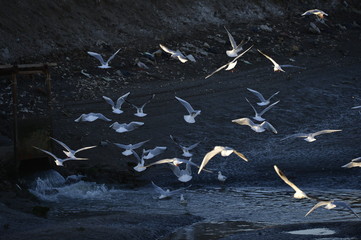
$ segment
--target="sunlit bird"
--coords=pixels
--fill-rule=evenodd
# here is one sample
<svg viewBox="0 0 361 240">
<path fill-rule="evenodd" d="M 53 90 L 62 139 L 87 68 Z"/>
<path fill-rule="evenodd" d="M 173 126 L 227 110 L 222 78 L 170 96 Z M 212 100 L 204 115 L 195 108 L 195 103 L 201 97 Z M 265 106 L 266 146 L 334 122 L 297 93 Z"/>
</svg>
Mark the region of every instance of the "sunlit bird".
<svg viewBox="0 0 361 240">
<path fill-rule="evenodd" d="M 274 66 L 273 68 L 274 72 L 278 72 L 280 71 L 285 72 L 282 68 L 290 67 L 304 69 L 306 68 L 292 65 L 280 65 L 274 60 L 269 56 L 265 54 L 261 51 L 258 49 L 257 48 L 258 52 L 259 52 L 265 57 L 272 62 Z"/>
<path fill-rule="evenodd" d="M 75 150 L 73 150 L 68 146 L 64 143 L 52 137 L 49 137 L 53 140 L 59 144 L 64 148 L 67 150 L 63 150 L 64 154 L 69 158 L 73 158 L 76 159 L 76 158 L 75 154 L 82 151 L 90 149 L 97 147 L 96 145 L 92 146 L 89 146 L 85 147 Z"/>
<path fill-rule="evenodd" d="M 261 102 L 256 103 L 260 106 L 265 106 L 269 104 L 271 99 L 279 93 L 279 91 L 275 93 L 267 99 L 265 99 L 263 95 L 259 92 L 255 90 L 248 88 L 246 89 L 248 90 L 254 94 L 254 95 L 258 97 Z"/>
<path fill-rule="evenodd" d="M 309 199 L 313 199 L 308 196 L 300 189 L 286 177 L 284 173 L 275 165 L 274 164 L 274 168 L 279 177 L 288 185 L 294 190 L 295 190 L 293 197 L 297 199 L 307 198 Z"/>
<path fill-rule="evenodd" d="M 321 201 L 319 202 L 306 213 L 305 217 L 307 216 L 316 209 L 322 206 L 324 206 L 325 209 L 330 209 L 328 210 L 338 207 L 345 208 L 349 210 L 358 218 L 359 218 L 358 214 L 346 203 L 342 201 L 339 201 L 331 200 L 329 201 Z"/>
<path fill-rule="evenodd" d="M 310 9 L 312 10 L 308 10 L 302 14 L 300 15 L 302 16 L 311 15 L 315 15 L 320 18 L 322 19 L 325 17 L 323 16 L 328 16 L 328 14 L 321 10 L 317 9 Z"/>
<path fill-rule="evenodd" d="M 179 141 L 171 135 L 170 136 L 170 137 L 175 144 L 179 146 L 182 150 L 183 152 L 182 156 L 187 157 L 192 157 L 193 155 L 193 154 L 189 152 L 200 144 L 200 142 L 198 142 L 189 146 L 185 146 L 179 143 Z"/>
<path fill-rule="evenodd" d="M 326 134 L 330 133 L 339 132 L 343 130 L 323 130 L 313 133 L 301 133 L 293 134 L 282 139 L 280 140 L 285 140 L 289 138 L 298 138 L 296 137 L 304 138 L 304 140 L 308 142 L 312 142 L 316 141 L 316 139 L 315 137 L 322 134 Z"/>
<path fill-rule="evenodd" d="M 55 162 L 56 165 L 59 166 L 63 166 L 63 164 L 65 161 L 74 160 L 88 160 L 88 158 L 72 158 L 70 157 L 62 159 L 57 157 L 52 153 L 43 149 L 33 146 L 35 148 L 49 155 L 54 158 Z"/>
<path fill-rule="evenodd" d="M 168 48 L 161 44 L 160 45 L 161 49 L 167 53 L 171 54 L 171 57 L 177 59 L 183 63 L 187 62 L 189 60 L 193 62 L 197 62 L 196 61 L 193 55 L 190 54 L 185 56 L 181 51 L 177 50 L 172 50 Z"/>
<path fill-rule="evenodd" d="M 192 173 L 191 169 L 192 163 L 190 158 L 188 162 L 188 163 L 184 164 L 186 165 L 185 169 L 180 169 L 180 167 L 173 164 L 169 164 L 170 167 L 173 172 L 180 182 L 187 182 L 191 180 L 192 178 Z"/>
<path fill-rule="evenodd" d="M 132 144 L 128 144 L 112 143 L 116 146 L 125 150 L 121 153 L 125 156 L 133 155 L 132 150 L 134 150 L 142 146 L 147 142 L 150 140 L 146 140 L 146 141 L 139 142 L 139 143 Z"/>
<path fill-rule="evenodd" d="M 357 167 L 361 167 L 361 157 L 359 157 L 352 159 L 351 162 L 348 163 L 342 166 L 344 168 L 350 168 Z"/>
<path fill-rule="evenodd" d="M 144 125 L 144 124 L 145 123 L 141 122 L 131 121 L 133 122 L 120 124 L 117 122 L 115 122 L 108 127 L 110 127 L 116 131 L 116 132 L 121 133 L 132 131 Z"/>
<path fill-rule="evenodd" d="M 254 123 L 251 119 L 247 118 L 242 118 L 238 119 L 232 120 L 232 122 L 242 125 L 246 125 L 250 127 L 253 131 L 258 132 L 258 133 L 263 132 L 267 130 L 272 132 L 275 134 L 277 134 L 277 131 L 269 122 L 265 121 L 259 124 Z"/>
<path fill-rule="evenodd" d="M 237 57 L 239 52 L 243 50 L 243 45 L 244 45 L 250 40 L 248 39 L 247 41 L 243 41 L 239 44 L 237 46 L 237 44 L 233 37 L 226 27 L 224 27 L 228 35 L 229 39 L 232 49 L 226 51 L 227 56 L 232 57 Z"/>
<path fill-rule="evenodd" d="M 130 92 L 127 93 L 117 99 L 116 103 L 114 103 L 114 101 L 108 97 L 106 96 L 102 96 L 105 101 L 112 107 L 112 112 L 116 114 L 120 114 L 124 112 L 121 109 L 122 106 L 125 101 L 125 100 L 130 93 Z"/>
<path fill-rule="evenodd" d="M 128 103 L 134 108 L 138 111 L 134 114 L 134 115 L 138 117 L 144 117 L 148 114 L 144 113 L 144 108 L 155 96 L 155 94 L 153 94 L 144 104 L 140 106 L 136 106 L 136 105 L 127 100 L 124 100 Z"/>
<path fill-rule="evenodd" d="M 103 58 L 99 53 L 92 52 L 88 51 L 90 52 L 86 52 L 91 56 L 95 57 L 101 64 L 101 65 L 97 67 L 100 68 L 105 69 L 110 68 L 112 68 L 109 65 L 110 61 L 117 55 L 120 50 L 119 48 L 110 58 L 109 56 L 109 59 L 105 62 Z"/>
<path fill-rule="evenodd" d="M 165 152 L 167 148 L 168 147 L 160 146 L 156 146 L 155 148 L 146 150 L 144 149 L 143 148 L 144 159 L 151 159 L 158 155 L 159 155 Z"/>
<path fill-rule="evenodd" d="M 209 152 L 205 155 L 199 168 L 198 175 L 202 170 L 213 157 L 218 154 L 222 154 L 220 155 L 224 157 L 231 155 L 233 153 L 234 153 L 242 159 L 246 161 L 248 161 L 248 159 L 241 153 L 237 151 L 232 148 L 224 146 L 215 146 L 214 149 Z"/>
</svg>

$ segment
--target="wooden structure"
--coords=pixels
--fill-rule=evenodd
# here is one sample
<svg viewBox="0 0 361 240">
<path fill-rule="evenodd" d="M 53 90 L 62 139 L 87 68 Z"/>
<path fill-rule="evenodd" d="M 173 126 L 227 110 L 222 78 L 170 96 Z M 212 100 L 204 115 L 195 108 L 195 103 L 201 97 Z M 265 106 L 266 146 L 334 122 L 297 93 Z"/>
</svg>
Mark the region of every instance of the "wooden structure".
<svg viewBox="0 0 361 240">
<path fill-rule="evenodd" d="M 24 75 L 41 74 L 45 74 L 45 82 L 48 101 L 48 105 L 49 111 L 51 108 L 51 86 L 50 67 L 53 67 L 57 65 L 56 63 L 47 63 L 43 64 L 29 64 L 7 65 L 0 65 L 0 76 L 11 75 L 12 89 L 13 113 L 13 133 L 14 151 L 14 155 L 16 163 L 16 171 L 18 171 L 19 164 L 20 162 L 18 158 L 18 116 L 17 118 L 18 112 L 18 96 L 17 85 L 18 81 L 17 79 L 17 75 Z"/>
</svg>

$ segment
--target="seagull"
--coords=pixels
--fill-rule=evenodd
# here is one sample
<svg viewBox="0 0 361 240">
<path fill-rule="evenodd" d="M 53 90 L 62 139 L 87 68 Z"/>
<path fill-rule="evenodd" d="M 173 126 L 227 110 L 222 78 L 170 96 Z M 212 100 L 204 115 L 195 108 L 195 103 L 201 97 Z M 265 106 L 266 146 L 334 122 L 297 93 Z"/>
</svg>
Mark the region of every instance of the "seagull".
<svg viewBox="0 0 361 240">
<path fill-rule="evenodd" d="M 205 79 L 209 78 L 210 77 L 216 73 L 222 70 L 223 69 L 225 69 L 227 71 L 232 70 L 237 64 L 237 60 L 247 52 L 253 47 L 253 45 L 246 50 L 240 54 L 231 61 L 215 70 L 215 71 L 205 77 Z"/>
<path fill-rule="evenodd" d="M 33 146 L 35 148 L 49 155 L 55 159 L 55 164 L 58 166 L 63 166 L 63 164 L 65 161 L 74 160 L 88 160 L 88 158 L 72 158 L 70 157 L 62 159 L 57 157 L 52 153 L 43 149 Z"/>
<path fill-rule="evenodd" d="M 161 44 L 158 45 L 162 48 L 161 49 L 167 53 L 171 54 L 171 57 L 177 59 L 183 63 L 187 62 L 189 60 L 193 62 L 197 62 L 196 61 L 193 55 L 190 54 L 186 56 L 181 52 L 178 50 L 175 51 L 168 48 Z"/>
<path fill-rule="evenodd" d="M 159 160 L 150 164 L 144 167 L 149 167 L 155 165 L 164 164 L 166 163 L 171 164 L 175 166 L 178 166 L 183 163 L 188 164 L 190 164 L 194 166 L 199 168 L 200 167 L 196 164 L 188 160 L 177 158 L 169 158 L 165 159 Z"/>
<path fill-rule="evenodd" d="M 359 218 L 358 214 L 352 210 L 350 206 L 346 203 L 342 201 L 339 201 L 332 200 L 328 201 L 321 201 L 319 202 L 306 213 L 305 217 L 307 216 L 316 209 L 322 206 L 327 209 L 332 209 L 338 207 L 340 207 L 345 208 L 349 210 L 358 218 Z"/>
<path fill-rule="evenodd" d="M 239 157 L 246 161 L 248 161 L 248 159 L 241 153 L 237 151 L 232 148 L 224 146 L 215 146 L 214 149 L 206 154 L 203 159 L 200 167 L 199 168 L 198 174 L 200 174 L 200 173 L 205 166 L 210 160 L 212 158 L 216 155 L 220 153 L 223 157 L 228 156 L 233 153 L 237 154 Z"/>
<path fill-rule="evenodd" d="M 303 13 L 301 16 L 312 15 L 312 14 L 317 16 L 318 17 L 322 19 L 325 17 L 323 16 L 328 16 L 328 14 L 321 10 L 317 9 L 312 9 L 310 10 L 309 10 Z"/>
<path fill-rule="evenodd" d="M 143 157 L 139 157 L 139 155 L 133 150 L 131 150 L 133 155 L 135 156 L 138 161 L 138 164 L 134 167 L 133 168 L 135 171 L 140 172 L 145 171 L 146 169 L 145 165 L 144 167 L 145 162 L 144 159 L 144 155 L 141 156 Z"/>
<path fill-rule="evenodd" d="M 228 35 L 231 46 L 232 46 L 232 50 L 227 50 L 226 53 L 228 57 L 237 57 L 238 53 L 243 50 L 243 45 L 245 45 L 249 40 L 249 38 L 246 42 L 242 41 L 238 46 L 236 43 L 233 37 L 226 27 L 224 27 Z"/>
<path fill-rule="evenodd" d="M 171 196 L 181 192 L 190 187 L 191 187 L 191 185 L 185 188 L 181 188 L 176 190 L 171 191 L 168 189 L 165 190 L 158 186 L 152 181 L 152 185 L 153 185 L 155 191 L 159 194 L 161 195 L 157 198 L 159 199 L 163 199 L 171 197 Z"/>
<path fill-rule="evenodd" d="M 110 121 L 112 120 L 108 118 L 103 115 L 104 114 L 98 113 L 90 113 L 86 114 L 81 114 L 81 116 L 73 121 L 77 122 L 81 122 L 79 121 L 88 122 L 92 122 L 98 119 L 106 121 Z"/>
<path fill-rule="evenodd" d="M 226 176 L 222 175 L 221 171 L 218 171 L 218 177 L 217 177 L 220 182 L 225 182 L 227 178 Z"/>
<path fill-rule="evenodd" d="M 180 204 L 184 206 L 187 206 L 188 203 L 186 199 L 185 199 L 183 194 L 181 194 L 180 197 Z"/>
<path fill-rule="evenodd" d="M 316 141 L 315 137 L 319 135 L 324 134 L 336 132 L 343 131 L 341 130 L 324 130 L 313 133 L 299 133 L 288 136 L 280 140 L 283 140 L 294 137 L 301 137 L 305 138 L 304 140 L 308 142 L 312 142 Z"/>
<path fill-rule="evenodd" d="M 85 147 L 75 150 L 70 149 L 66 144 L 52 137 L 50 137 L 51 139 L 55 141 L 67 150 L 65 151 L 64 149 L 63 151 L 65 155 L 69 158 L 74 158 L 74 159 L 76 158 L 75 154 L 81 151 L 88 150 L 86 149 L 91 149 L 96 147 L 98 146 L 91 146 Z"/>
<path fill-rule="evenodd" d="M 201 110 L 194 110 L 192 106 L 186 101 L 176 96 L 174 97 L 185 107 L 189 114 L 190 115 L 184 115 L 184 120 L 189 123 L 195 123 L 195 117 L 196 117 L 201 114 Z"/>
<path fill-rule="evenodd" d="M 157 146 L 155 148 L 147 150 L 143 149 L 143 151 L 144 157 L 143 157 L 145 160 L 150 159 L 158 155 L 164 153 L 162 152 L 166 151 L 167 147 Z"/>
<path fill-rule="evenodd" d="M 280 65 L 270 57 L 262 52 L 258 49 L 257 48 L 258 52 L 259 52 L 274 64 L 274 72 L 276 72 L 280 71 L 285 72 L 282 68 L 283 67 L 291 67 L 305 69 L 305 68 L 297 66 L 291 65 Z"/>
<path fill-rule="evenodd" d="M 361 157 L 357 157 L 359 158 L 355 158 L 351 160 L 351 162 L 344 165 L 341 167 L 346 168 L 361 167 Z"/>
<path fill-rule="evenodd" d="M 256 103 L 260 106 L 265 106 L 269 104 L 271 99 L 272 98 L 279 93 L 279 91 L 275 93 L 270 97 L 266 100 L 261 93 L 255 90 L 248 88 L 246 89 L 248 90 L 258 97 L 261 101 L 261 102 Z"/>
<path fill-rule="evenodd" d="M 178 178 L 179 181 L 183 182 L 187 182 L 191 180 L 192 179 L 191 162 L 192 164 L 191 159 L 186 164 L 186 168 L 181 170 L 180 167 L 173 164 L 169 164 L 170 167 L 173 172 Z"/>
<path fill-rule="evenodd" d="M 275 165 L 274 164 L 274 168 L 279 177 L 288 185 L 295 190 L 295 192 L 293 196 L 294 198 L 299 199 L 306 198 L 311 199 L 313 199 L 308 196 L 300 189 L 294 184 L 290 181 L 289 180 L 281 170 Z"/>
<path fill-rule="evenodd" d="M 150 140 L 145 140 L 147 141 L 143 141 L 135 144 L 128 144 L 112 143 L 116 146 L 120 148 L 124 149 L 126 150 L 121 153 L 125 156 L 128 156 L 132 154 L 132 150 L 134 150 L 142 146 L 147 142 Z"/>
<path fill-rule="evenodd" d="M 102 65 L 97 67 L 99 68 L 105 69 L 110 68 L 112 68 L 109 65 L 110 62 L 116 55 L 120 50 L 119 48 L 110 58 L 109 56 L 109 59 L 105 62 L 103 58 L 100 54 L 93 52 L 87 52 L 89 55 L 94 57 L 98 60 L 99 60 L 101 64 Z"/>
<path fill-rule="evenodd" d="M 266 119 L 262 118 L 262 115 L 272 108 L 272 107 L 280 102 L 280 100 L 276 102 L 273 103 L 264 109 L 259 113 L 258 113 L 254 107 L 249 101 L 246 97 L 246 100 L 250 105 L 254 111 L 255 113 L 255 117 L 254 115 L 253 119 L 259 121 L 263 121 Z"/>
<path fill-rule="evenodd" d="M 193 155 L 193 154 L 189 152 L 191 150 L 198 146 L 200 142 L 198 142 L 192 145 L 188 146 L 184 146 L 179 143 L 171 134 L 170 137 L 173 141 L 176 144 L 181 148 L 183 152 L 182 156 L 187 157 L 192 157 Z"/>
<path fill-rule="evenodd" d="M 118 114 L 120 114 L 124 112 L 121 109 L 121 107 L 125 101 L 125 100 L 130 93 L 130 92 L 127 93 L 117 99 L 116 103 L 114 103 L 114 101 L 108 97 L 104 96 L 102 96 L 105 101 L 110 105 L 112 106 L 113 113 Z"/>
<path fill-rule="evenodd" d="M 350 109 L 357 109 L 361 108 L 361 105 L 353 107 Z"/>
<path fill-rule="evenodd" d="M 139 122 L 133 121 L 128 124 L 126 123 L 120 124 L 117 122 L 115 122 L 109 126 L 109 127 L 113 128 L 116 132 L 120 133 L 132 131 L 145 124 L 143 122 Z"/>
<path fill-rule="evenodd" d="M 270 131 L 276 134 L 277 134 L 277 131 L 269 122 L 265 121 L 260 124 L 257 124 L 253 122 L 253 121 L 248 118 L 242 118 L 238 119 L 232 120 L 232 122 L 242 125 L 248 125 L 253 131 L 258 132 L 263 132 L 266 130 Z"/>
<path fill-rule="evenodd" d="M 124 100 L 128 103 L 134 107 L 137 111 L 134 115 L 138 117 L 144 117 L 148 114 L 144 113 L 144 111 L 143 110 L 146 105 L 155 97 L 155 94 L 153 94 L 143 105 L 139 107 L 133 104 L 127 100 Z"/>
</svg>

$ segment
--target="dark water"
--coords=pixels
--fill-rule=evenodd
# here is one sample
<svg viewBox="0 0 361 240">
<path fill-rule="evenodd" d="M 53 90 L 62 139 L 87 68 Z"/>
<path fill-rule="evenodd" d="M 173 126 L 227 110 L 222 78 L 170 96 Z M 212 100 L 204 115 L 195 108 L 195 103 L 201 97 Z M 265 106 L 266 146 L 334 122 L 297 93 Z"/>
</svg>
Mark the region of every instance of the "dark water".
<svg viewBox="0 0 361 240">
<path fill-rule="evenodd" d="M 110 186 L 82 181 L 80 176 L 75 176 L 65 179 L 55 171 L 49 171 L 34 180 L 31 191 L 50 206 L 49 219 L 62 219 L 72 217 L 80 217 L 106 215 L 116 212 L 124 212 L 138 214 L 167 214 L 172 215 L 189 214 L 202 217 L 204 220 L 181 229 L 175 229 L 174 233 L 164 239 L 219 239 L 243 231 L 250 231 L 268 226 L 301 223 L 329 221 L 353 221 L 357 219 L 347 209 L 336 209 L 328 210 L 321 208 L 317 209 L 307 217 L 303 217 L 314 205 L 317 201 L 305 199 L 300 200 L 294 199 L 292 189 L 285 187 L 241 187 L 224 185 L 202 186 L 191 187 L 183 192 L 187 204 L 181 204 L 179 194 L 169 199 L 159 200 L 151 184 L 141 188 L 132 190 L 126 189 L 121 186 Z M 332 198 L 348 202 L 355 212 L 361 213 L 360 190 L 344 189 L 332 189 L 332 191 L 326 191 L 311 188 L 304 191 L 325 200 Z M 315 230 L 314 235 L 318 235 L 321 230 Z"/>
</svg>

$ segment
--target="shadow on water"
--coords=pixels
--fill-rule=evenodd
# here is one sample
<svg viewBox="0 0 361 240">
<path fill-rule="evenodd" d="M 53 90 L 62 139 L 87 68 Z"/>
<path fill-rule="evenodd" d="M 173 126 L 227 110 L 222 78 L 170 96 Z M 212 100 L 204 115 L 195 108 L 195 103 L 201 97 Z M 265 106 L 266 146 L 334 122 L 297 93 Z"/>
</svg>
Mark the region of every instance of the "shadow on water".
<svg viewBox="0 0 361 240">
<path fill-rule="evenodd" d="M 182 229 L 177 230 L 170 235 L 162 239 L 165 240 L 214 240 L 233 235 L 240 232 L 251 231 L 262 228 L 263 225 L 249 222 L 241 221 L 227 221 L 223 222 L 204 222 L 196 223 L 192 225 Z"/>
</svg>

